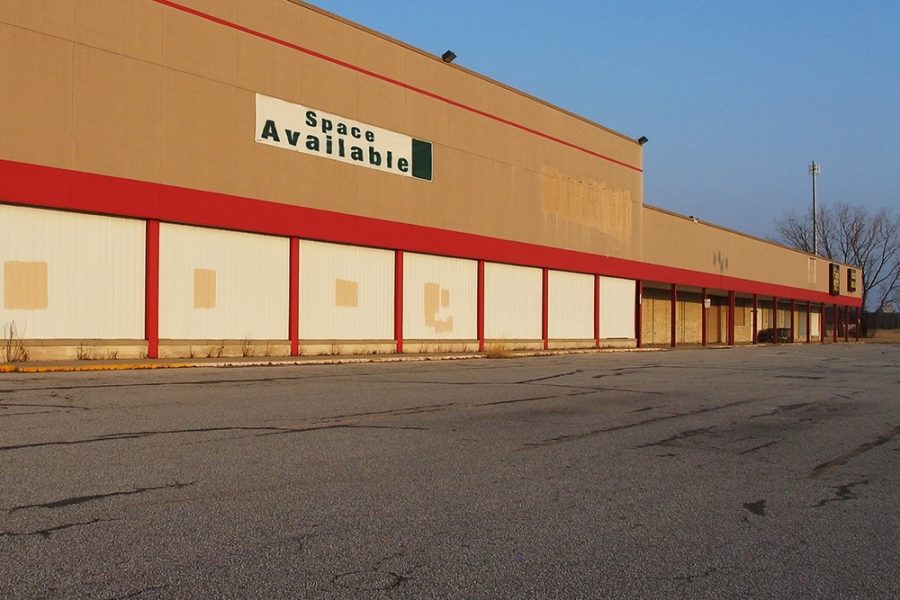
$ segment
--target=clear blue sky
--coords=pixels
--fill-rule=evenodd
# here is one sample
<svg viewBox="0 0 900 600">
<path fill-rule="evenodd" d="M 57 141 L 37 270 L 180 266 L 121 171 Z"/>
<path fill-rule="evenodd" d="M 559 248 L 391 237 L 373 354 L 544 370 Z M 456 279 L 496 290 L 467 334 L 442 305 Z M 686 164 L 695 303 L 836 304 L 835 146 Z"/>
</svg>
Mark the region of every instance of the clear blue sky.
<svg viewBox="0 0 900 600">
<path fill-rule="evenodd" d="M 818 198 L 825 203 L 840 201 L 900 209 L 900 0 L 821 1 L 794 0 L 651 2 L 644 0 L 585 1 L 389 0 L 313 0 L 316 5 L 429 52 L 456 51 L 459 64 L 633 137 L 646 136 L 651 140 L 645 147 L 645 202 L 760 236 L 771 235 L 775 217 L 792 208 L 805 211 L 811 201 L 811 182 L 806 168 L 813 159 L 822 164 Z"/>
</svg>

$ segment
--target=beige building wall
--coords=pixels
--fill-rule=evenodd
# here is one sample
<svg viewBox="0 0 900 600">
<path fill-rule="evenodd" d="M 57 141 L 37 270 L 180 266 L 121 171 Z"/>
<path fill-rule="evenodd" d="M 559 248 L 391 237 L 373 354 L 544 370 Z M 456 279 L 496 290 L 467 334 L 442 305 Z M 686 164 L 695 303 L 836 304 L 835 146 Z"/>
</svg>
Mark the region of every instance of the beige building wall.
<svg viewBox="0 0 900 600">
<path fill-rule="evenodd" d="M 0 159 L 193 189 L 582 252 L 666 267 L 723 277 L 723 291 L 737 279 L 827 293 L 829 262 L 643 204 L 641 146 L 631 139 L 479 75 L 312 7 L 287 0 L 179 0 L 183 5 L 209 15 L 219 23 L 149 0 L 2 0 L 0 10 Z M 393 252 L 301 242 L 300 337 L 304 339 L 393 339 Z M 433 143 L 433 180 L 422 181 L 256 143 L 256 94 L 292 102 Z M 486 337 L 540 339 L 540 270 L 487 264 L 485 318 Z M 176 297 L 191 297 L 190 310 L 160 304 L 160 336 L 194 337 L 228 330 L 225 324 L 195 327 L 186 314 L 217 310 L 224 267 L 193 265 L 190 278 L 173 283 L 166 277 L 184 267 L 165 254 L 160 286 L 182 286 Z M 613 285 L 608 296 L 601 279 L 601 338 L 633 337 L 634 282 Z M 652 277 L 642 307 L 644 343 L 669 343 L 669 290 L 652 290 Z M 699 339 L 698 298 L 684 296 L 678 308 L 678 341 L 690 343 Z M 245 321 L 238 336 L 285 337 L 280 303 L 258 329 Z M 725 340 L 726 306 L 716 297 L 707 313 L 709 342 Z M 409 271 L 422 296 L 407 287 L 408 303 L 426 305 L 426 283 L 438 283 L 438 322 L 446 318 L 442 282 L 418 280 L 419 272 Z M 472 335 L 471 289 L 465 288 L 466 307 L 450 333 L 445 328 L 434 337 Z M 10 259 L 9 281 L 40 279 L 42 271 L 28 260 Z M 98 337 L 142 336 L 139 320 L 131 313 L 114 331 L 97 331 Z M 550 317 L 551 336 L 587 331 L 587 319 L 579 312 L 579 323 L 562 326 L 562 316 Z M 127 215 L 139 205 L 156 209 L 155 198 L 108 197 Z M 428 337 L 429 318 L 414 319 L 407 310 L 406 334 Z M 88 332 L 68 324 L 43 331 L 56 338 Z M 72 307 L 71 322 L 92 323 L 92 307 Z M 42 305 L 42 295 L 11 297 L 9 306 Z M 750 326 L 736 316 L 736 340 L 750 339 Z M 841 267 L 841 293 L 858 299 L 861 293 L 846 291 L 846 266 Z M 98 289 L 118 303 L 122 297 L 105 282 Z M 207 208 L 231 215 L 227 201 Z M 479 247 L 460 247 L 459 255 L 478 254 Z M 280 290 L 269 290 L 278 303 L 288 302 Z M 137 277 L 129 262 L 125 283 Z M 275 270 L 290 257 L 280 251 Z M 772 314 L 762 310 L 759 329 Z M 187 211 L 172 220 L 196 219 Z M 551 310 L 559 311 L 565 300 L 556 299 Z M 127 292 L 141 299 L 142 286 Z M 41 243 L 56 243 L 42 233 Z M 283 268 L 275 279 L 284 285 Z"/>
<path fill-rule="evenodd" d="M 599 335 L 601 339 L 635 339 L 635 281 L 608 277 L 600 277 Z"/>
<path fill-rule="evenodd" d="M 288 338 L 289 240 L 285 238 L 162 223 L 160 227 L 159 284 L 159 335 L 161 339 L 198 340 L 282 340 Z"/>
<path fill-rule="evenodd" d="M 473 261 L 412 253 L 405 253 L 403 257 L 404 310 L 403 331 L 406 340 L 473 340 L 477 338 L 477 262 Z"/>
<path fill-rule="evenodd" d="M 434 57 L 310 7 L 283 0 L 182 0 L 183 4 L 235 24 L 352 64 L 354 70 L 148 0 L 4 0 L 0 5 L 0 63 L 5 81 L 0 93 L 0 158 L 219 192 L 247 197 L 636 259 L 640 256 L 641 148 L 635 141 Z M 434 181 L 414 180 L 255 143 L 255 96 L 257 92 L 433 142 Z M 412 87 L 473 109 L 468 110 L 408 88 Z M 595 155 L 599 154 L 633 167 L 625 167 Z"/>
<path fill-rule="evenodd" d="M 394 276 L 395 260 L 393 251 L 300 240 L 299 307 L 299 334 L 301 340 L 392 340 L 394 336 Z"/>
<path fill-rule="evenodd" d="M 645 205 L 643 209 L 643 260 L 649 263 L 756 281 L 828 293 L 828 260 L 814 258 L 804 253 L 746 235 L 708 224 L 701 221 Z M 861 286 L 853 294 L 846 289 L 846 264 L 841 269 L 841 294 L 857 298 L 861 297 Z M 860 271 L 859 282 L 863 278 Z"/>
<path fill-rule="evenodd" d="M 542 318 L 543 278 L 542 269 L 492 263 L 485 263 L 484 311 L 485 315 L 485 338 L 492 339 L 535 340 L 542 338 Z"/>
<path fill-rule="evenodd" d="M 593 339 L 594 333 L 594 277 L 590 275 L 550 270 L 548 274 L 548 334 L 550 339 L 561 339 L 578 340 Z"/>
<path fill-rule="evenodd" d="M 144 339 L 145 223 L 140 221 L 0 204 L 0 329 L 5 339 L 9 336 L 27 339 Z"/>
</svg>

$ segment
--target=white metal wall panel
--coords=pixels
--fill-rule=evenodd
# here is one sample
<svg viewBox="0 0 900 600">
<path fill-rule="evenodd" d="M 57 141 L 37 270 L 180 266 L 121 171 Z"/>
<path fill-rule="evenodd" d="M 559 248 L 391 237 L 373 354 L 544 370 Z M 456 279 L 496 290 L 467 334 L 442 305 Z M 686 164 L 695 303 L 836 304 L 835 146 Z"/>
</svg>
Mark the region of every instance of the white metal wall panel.
<svg viewBox="0 0 900 600">
<path fill-rule="evenodd" d="M 404 274 L 403 331 L 405 339 L 475 339 L 477 335 L 477 261 L 410 253 L 406 253 L 403 260 Z"/>
<path fill-rule="evenodd" d="M 590 275 L 550 270 L 548 274 L 549 297 L 548 302 L 548 334 L 551 339 L 594 339 L 594 276 Z"/>
<path fill-rule="evenodd" d="M 811 337 L 818 337 L 820 334 L 820 309 L 816 308 L 811 308 L 811 314 L 810 333 Z"/>
<path fill-rule="evenodd" d="M 289 310 L 289 239 L 270 236 L 162 223 L 160 227 L 159 337 L 166 339 L 202 339 L 207 340 L 230 339 L 287 339 Z"/>
<path fill-rule="evenodd" d="M 493 263 L 485 263 L 485 290 L 484 294 L 485 328 L 485 337 L 489 339 L 542 339 L 542 269 Z"/>
<path fill-rule="evenodd" d="M 33 339 L 144 339 L 145 234 L 147 225 L 142 221 L 6 205 L 0 205 L 0 332 L 7 332 L 13 322 L 20 338 Z"/>
<path fill-rule="evenodd" d="M 300 276 L 299 331 L 301 340 L 390 340 L 394 338 L 393 316 L 394 312 L 394 251 L 383 250 L 302 240 L 300 244 Z"/>
<path fill-rule="evenodd" d="M 600 339 L 625 338 L 635 338 L 635 282 L 631 280 L 607 277 L 600 277 Z"/>
</svg>

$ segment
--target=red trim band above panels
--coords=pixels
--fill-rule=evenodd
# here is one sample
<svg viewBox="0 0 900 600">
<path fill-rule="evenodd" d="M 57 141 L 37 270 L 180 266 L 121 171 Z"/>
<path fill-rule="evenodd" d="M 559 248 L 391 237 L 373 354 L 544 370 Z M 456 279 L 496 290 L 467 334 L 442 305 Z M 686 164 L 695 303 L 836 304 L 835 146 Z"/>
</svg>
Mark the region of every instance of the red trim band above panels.
<svg viewBox="0 0 900 600">
<path fill-rule="evenodd" d="M 169 222 L 414 252 L 631 279 L 772 296 L 832 304 L 858 306 L 861 299 L 787 286 L 558 248 L 479 235 L 328 211 L 174 186 L 4 160 L 0 159 L 0 202 Z"/>
<path fill-rule="evenodd" d="M 150 0 L 157 3 L 258 38 L 359 73 L 399 87 L 514 128 L 637 172 L 642 173 L 643 169 L 570 142 L 524 125 L 410 84 L 381 74 L 296 44 L 201 11 L 169 0 Z"/>
</svg>

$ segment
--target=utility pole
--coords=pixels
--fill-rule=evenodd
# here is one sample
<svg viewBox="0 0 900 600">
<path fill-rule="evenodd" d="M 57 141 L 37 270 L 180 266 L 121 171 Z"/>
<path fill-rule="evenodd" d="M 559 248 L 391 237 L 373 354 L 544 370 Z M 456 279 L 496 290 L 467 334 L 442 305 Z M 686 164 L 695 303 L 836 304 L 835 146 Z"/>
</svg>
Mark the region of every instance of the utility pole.
<svg viewBox="0 0 900 600">
<path fill-rule="evenodd" d="M 818 256 L 818 242 L 817 219 L 816 179 L 817 176 L 820 172 L 820 165 L 813 161 L 809 167 L 809 172 L 812 177 L 812 226 L 813 254 Z"/>
</svg>

